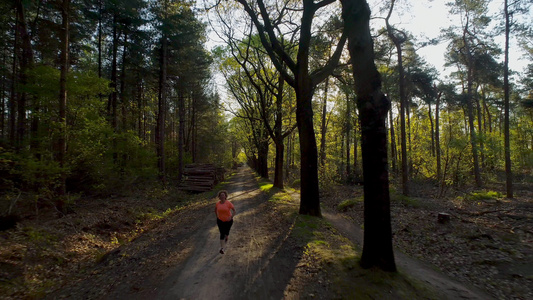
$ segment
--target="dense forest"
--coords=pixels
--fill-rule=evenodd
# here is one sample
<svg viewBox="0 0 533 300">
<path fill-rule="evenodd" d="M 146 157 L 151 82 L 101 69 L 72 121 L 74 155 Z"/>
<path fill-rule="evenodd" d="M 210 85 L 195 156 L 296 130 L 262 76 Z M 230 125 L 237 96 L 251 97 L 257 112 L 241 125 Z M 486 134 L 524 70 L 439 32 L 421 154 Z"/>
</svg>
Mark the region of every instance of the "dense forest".
<svg viewBox="0 0 533 300">
<path fill-rule="evenodd" d="M 183 178 L 186 164 L 209 163 L 229 169 L 245 162 L 262 178 L 271 178 L 276 188 L 292 187 L 300 190 L 300 214 L 321 216 L 320 194 L 334 186 L 365 184 L 365 246 L 361 263 L 395 271 L 391 240 L 389 188 L 410 197 L 419 184 L 431 184 L 433 198 L 443 198 L 456 189 L 479 190 L 495 185 L 508 198 L 513 198 L 516 184 L 529 185 L 533 182 L 533 38 L 530 1 L 501 1 L 496 12 L 488 8 L 495 0 L 450 0 L 447 13 L 458 21 L 443 28 L 438 39 L 423 39 L 394 22 L 394 16 L 410 10 L 409 1 L 368 1 L 350 0 L 295 1 L 69 0 L 33 1 L 11 0 L 0 3 L 1 76 L 0 97 L 0 213 L 5 224 L 39 212 L 39 208 L 51 207 L 66 215 L 72 204 L 87 196 L 106 197 L 118 189 L 134 185 L 177 186 Z M 449 75 L 427 62 L 417 51 L 437 43 L 447 45 L 444 61 Z M 510 55 L 510 47 L 528 63 L 521 69 L 511 69 L 509 62 L 519 59 Z"/>
</svg>

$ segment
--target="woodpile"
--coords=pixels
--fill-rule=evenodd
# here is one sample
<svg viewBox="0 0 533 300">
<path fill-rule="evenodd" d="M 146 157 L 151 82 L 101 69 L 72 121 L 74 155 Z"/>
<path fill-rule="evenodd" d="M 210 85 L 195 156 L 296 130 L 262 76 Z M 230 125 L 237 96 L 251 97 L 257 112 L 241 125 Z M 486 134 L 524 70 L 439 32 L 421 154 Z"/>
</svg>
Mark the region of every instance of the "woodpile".
<svg viewBox="0 0 533 300">
<path fill-rule="evenodd" d="M 203 192 L 211 190 L 219 181 L 223 180 L 224 176 L 224 168 L 217 168 L 211 164 L 189 164 L 184 167 L 183 180 L 180 184 L 178 188 L 181 190 L 196 192 Z"/>
</svg>

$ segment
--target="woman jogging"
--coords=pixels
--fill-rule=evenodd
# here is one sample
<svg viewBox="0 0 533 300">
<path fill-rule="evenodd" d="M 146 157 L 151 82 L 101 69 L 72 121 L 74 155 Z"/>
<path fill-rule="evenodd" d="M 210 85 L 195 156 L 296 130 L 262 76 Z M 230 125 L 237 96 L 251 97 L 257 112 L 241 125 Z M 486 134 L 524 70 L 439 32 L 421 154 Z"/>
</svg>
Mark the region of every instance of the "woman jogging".
<svg viewBox="0 0 533 300">
<path fill-rule="evenodd" d="M 234 206 L 231 202 L 227 200 L 228 193 L 224 190 L 218 191 L 218 196 L 219 200 L 216 204 L 215 211 L 217 218 L 217 223 L 220 233 L 220 243 L 221 247 L 219 252 L 224 255 L 225 249 L 231 227 L 233 223 L 233 218 L 236 213 Z"/>
</svg>

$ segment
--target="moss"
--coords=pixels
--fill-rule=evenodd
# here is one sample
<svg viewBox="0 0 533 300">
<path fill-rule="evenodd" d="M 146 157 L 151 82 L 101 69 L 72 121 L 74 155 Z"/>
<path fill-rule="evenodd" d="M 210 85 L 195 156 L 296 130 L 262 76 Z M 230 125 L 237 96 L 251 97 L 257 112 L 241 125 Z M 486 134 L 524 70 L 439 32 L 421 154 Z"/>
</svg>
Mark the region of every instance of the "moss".
<svg viewBox="0 0 533 300">
<path fill-rule="evenodd" d="M 338 203 L 337 209 L 341 211 L 345 211 L 351 208 L 352 208 L 359 203 L 363 202 L 364 200 L 363 196 L 361 196 L 359 197 L 345 200 L 339 204 Z"/>
<path fill-rule="evenodd" d="M 503 196 L 500 192 L 492 191 L 476 191 L 466 195 L 464 199 L 472 201 L 491 200 L 495 200 L 503 197 Z"/>
</svg>

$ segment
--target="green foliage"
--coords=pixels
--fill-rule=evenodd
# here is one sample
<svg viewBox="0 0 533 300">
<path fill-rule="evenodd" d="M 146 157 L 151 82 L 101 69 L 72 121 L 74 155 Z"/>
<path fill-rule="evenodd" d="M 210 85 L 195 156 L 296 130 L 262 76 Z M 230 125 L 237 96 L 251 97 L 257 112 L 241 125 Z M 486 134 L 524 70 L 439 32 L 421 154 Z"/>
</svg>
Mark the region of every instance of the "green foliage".
<svg viewBox="0 0 533 300">
<path fill-rule="evenodd" d="M 267 181 L 260 181 L 259 184 L 260 189 L 264 192 L 267 193 L 273 188 L 273 184 L 271 182 Z"/>
<path fill-rule="evenodd" d="M 490 200 L 495 200 L 503 197 L 502 193 L 494 191 L 488 191 L 482 190 L 484 191 L 478 191 L 472 192 L 468 194 L 464 197 L 465 200 L 470 201 L 477 202 L 475 201 Z"/>
</svg>

